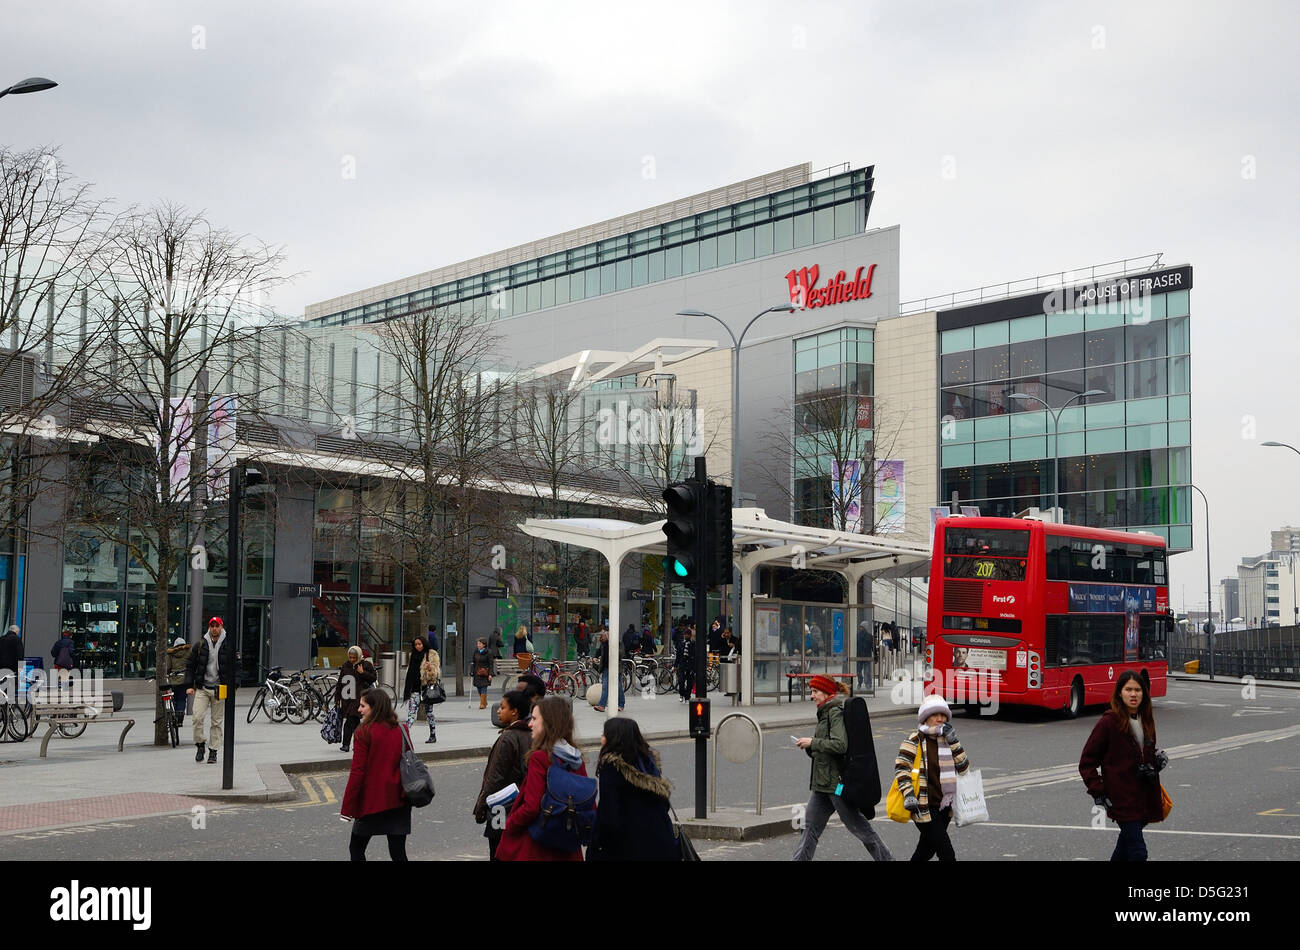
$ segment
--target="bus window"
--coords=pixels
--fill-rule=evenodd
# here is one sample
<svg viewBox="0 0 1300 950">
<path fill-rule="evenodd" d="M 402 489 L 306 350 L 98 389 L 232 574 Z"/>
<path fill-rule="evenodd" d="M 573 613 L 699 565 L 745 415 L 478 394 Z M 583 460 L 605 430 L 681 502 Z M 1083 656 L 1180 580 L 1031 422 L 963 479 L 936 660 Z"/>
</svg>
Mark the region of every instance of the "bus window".
<svg viewBox="0 0 1300 950">
<path fill-rule="evenodd" d="M 1171 622 L 1163 616 L 1148 616 L 1140 617 L 1139 628 L 1140 641 L 1139 654 L 1140 659 L 1146 661 L 1167 659 L 1167 632 Z"/>
</svg>

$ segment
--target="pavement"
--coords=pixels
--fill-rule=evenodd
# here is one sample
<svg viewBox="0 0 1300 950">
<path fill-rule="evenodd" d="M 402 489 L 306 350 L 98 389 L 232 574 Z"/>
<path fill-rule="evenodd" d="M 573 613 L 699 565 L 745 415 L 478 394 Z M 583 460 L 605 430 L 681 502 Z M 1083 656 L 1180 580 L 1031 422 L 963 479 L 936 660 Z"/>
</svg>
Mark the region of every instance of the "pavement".
<svg viewBox="0 0 1300 950">
<path fill-rule="evenodd" d="M 38 757 L 44 725 L 23 743 L 0 742 L 0 833 L 84 824 L 88 821 L 138 817 L 188 810 L 196 804 L 285 802 L 301 797 L 290 775 L 346 770 L 352 756 L 322 742 L 319 723 L 271 723 L 262 714 L 250 725 L 245 718 L 255 689 L 241 689 L 236 698 L 235 758 L 232 789 L 222 790 L 222 763 L 195 763 L 192 717 L 185 717 L 179 748 L 152 745 L 152 686 L 128 682 L 105 682 L 105 689 L 123 689 L 126 702 L 113 720 L 135 718 L 121 752 L 116 751 L 121 725 L 91 724 L 79 739 L 51 738 L 46 759 Z M 428 762 L 485 758 L 498 733 L 489 715 L 499 698 L 500 688 L 489 689 L 489 710 L 478 709 L 478 696 L 450 697 L 437 710 L 437 744 L 423 744 L 427 733 L 422 722 L 413 729 L 417 752 Z M 715 729 L 730 712 L 741 712 L 755 720 L 765 733 L 802 728 L 809 735 L 817 714 L 810 700 L 778 703 L 768 698 L 751 707 L 733 706 L 729 697 L 714 694 L 712 719 Z M 630 692 L 623 715 L 635 718 L 649 741 L 687 738 L 687 709 L 675 694 L 643 696 Z M 575 701 L 575 723 L 579 746 L 598 747 L 604 717 L 585 701 Z M 867 703 L 873 717 L 913 715 L 916 707 L 893 704 L 888 687 L 880 687 Z M 752 829 L 740 835 L 728 831 L 727 837 L 762 835 L 742 813 L 730 818 L 719 813 L 714 823 Z"/>
</svg>

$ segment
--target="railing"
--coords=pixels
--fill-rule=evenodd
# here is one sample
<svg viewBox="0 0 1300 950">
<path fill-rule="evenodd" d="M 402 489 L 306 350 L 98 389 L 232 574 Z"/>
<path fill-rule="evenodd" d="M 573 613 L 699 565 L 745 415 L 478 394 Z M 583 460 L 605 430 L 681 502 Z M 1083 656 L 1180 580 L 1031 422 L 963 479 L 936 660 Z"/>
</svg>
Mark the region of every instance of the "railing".
<svg viewBox="0 0 1300 950">
<path fill-rule="evenodd" d="M 1217 632 L 1214 638 L 1213 671 L 1216 676 L 1235 678 L 1250 676 L 1256 679 L 1300 681 L 1300 642 L 1297 638 L 1298 628 L 1289 626 Z M 1175 632 L 1170 639 L 1169 660 L 1171 673 L 1182 672 L 1188 662 L 1199 661 L 1199 673 L 1210 673 L 1210 653 L 1203 633 Z"/>
<path fill-rule="evenodd" d="M 1163 252 L 1130 259 L 1126 259 L 1001 283 L 900 303 L 899 314 L 916 313 L 939 309 L 948 309 L 1055 289 L 1145 270 L 1154 270 L 1160 267 Z"/>
</svg>

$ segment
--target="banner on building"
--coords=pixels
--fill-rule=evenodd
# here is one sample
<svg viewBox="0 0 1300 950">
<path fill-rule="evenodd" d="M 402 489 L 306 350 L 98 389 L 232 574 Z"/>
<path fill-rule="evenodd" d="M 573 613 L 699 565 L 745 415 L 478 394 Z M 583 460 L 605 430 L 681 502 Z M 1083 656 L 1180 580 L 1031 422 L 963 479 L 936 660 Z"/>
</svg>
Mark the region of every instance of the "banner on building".
<svg viewBox="0 0 1300 950">
<path fill-rule="evenodd" d="M 905 530 L 905 464 L 903 460 L 884 460 L 877 463 L 875 475 L 875 534 L 902 534 Z"/>
<path fill-rule="evenodd" d="M 934 535 L 937 528 L 937 521 L 942 518 L 950 517 L 951 513 L 948 506 L 933 506 L 929 509 L 930 513 L 930 544 L 933 549 Z"/>
<path fill-rule="evenodd" d="M 208 466 L 206 475 L 208 488 L 207 495 L 209 501 L 226 500 L 229 496 L 229 472 L 235 463 L 235 439 L 237 399 L 234 395 L 212 396 L 209 401 L 209 417 L 207 431 L 207 446 Z"/>
<path fill-rule="evenodd" d="M 159 400 L 160 432 L 166 431 L 165 442 L 160 441 L 156 455 L 160 471 L 163 465 L 164 454 L 169 459 L 168 474 L 169 498 L 173 501 L 185 501 L 189 499 L 191 470 L 195 436 L 194 415 L 194 399 L 189 397 Z M 164 406 L 168 407 L 170 414 L 169 424 L 161 426 Z M 160 483 L 158 489 L 159 501 L 163 500 L 163 489 Z"/>
<path fill-rule="evenodd" d="M 862 463 L 858 460 L 851 460 L 842 464 L 832 460 L 832 492 L 835 500 L 834 523 L 837 529 L 840 521 L 840 512 L 844 514 L 844 531 L 851 533 L 860 533 L 862 529 L 862 519 L 861 504 L 862 498 L 861 473 Z"/>
</svg>

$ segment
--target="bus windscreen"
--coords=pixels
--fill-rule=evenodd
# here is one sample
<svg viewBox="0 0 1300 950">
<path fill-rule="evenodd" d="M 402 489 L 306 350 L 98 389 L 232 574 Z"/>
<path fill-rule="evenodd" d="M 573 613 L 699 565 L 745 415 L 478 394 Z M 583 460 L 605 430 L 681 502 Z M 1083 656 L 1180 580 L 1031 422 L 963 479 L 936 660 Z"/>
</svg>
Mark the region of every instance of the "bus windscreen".
<svg viewBox="0 0 1300 950">
<path fill-rule="evenodd" d="M 1029 530 L 967 528 L 961 527 L 949 527 L 945 529 L 944 553 L 948 555 L 958 555 L 1021 558 L 1028 557 L 1030 536 Z"/>
</svg>

